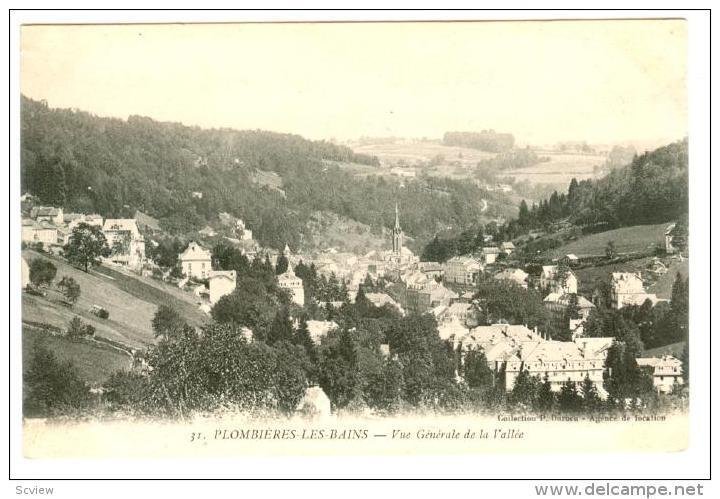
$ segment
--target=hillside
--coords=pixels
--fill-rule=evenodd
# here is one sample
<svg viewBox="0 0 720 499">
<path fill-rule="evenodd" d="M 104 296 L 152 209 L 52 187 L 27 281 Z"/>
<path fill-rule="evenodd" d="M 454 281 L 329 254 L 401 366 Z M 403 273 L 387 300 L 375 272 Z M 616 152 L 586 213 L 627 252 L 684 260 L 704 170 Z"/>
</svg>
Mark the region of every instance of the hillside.
<svg viewBox="0 0 720 499">
<path fill-rule="evenodd" d="M 55 336 L 36 328 L 25 326 L 22 329 L 22 344 L 23 366 L 29 366 L 33 349 L 36 344 L 41 344 L 51 350 L 58 360 L 62 362 L 72 361 L 78 371 L 79 376 L 85 381 L 92 385 L 102 385 L 113 373 L 123 370 L 128 370 L 131 366 L 131 357 L 108 345 L 93 341 L 73 341 L 61 336 Z"/>
<path fill-rule="evenodd" d="M 164 231 L 176 235 L 189 235 L 217 219 L 219 213 L 226 212 L 245 221 L 261 245 L 281 249 L 287 244 L 298 248 L 303 238 L 303 230 L 315 212 L 329 212 L 371 227 L 375 231 L 393 226 L 395 202 L 400 203 L 405 233 L 426 242 L 438 231 L 449 226 L 466 227 L 482 216 L 490 216 L 494 213 L 514 213 L 516 206 L 496 198 L 486 213 L 483 198 L 491 199 L 483 189 L 464 180 L 425 177 L 406 180 L 378 174 L 359 176 L 345 165 L 360 165 L 374 170 L 381 164 L 376 157 L 322 141 L 310 141 L 299 136 L 258 130 L 202 129 L 175 123 L 158 122 L 146 117 L 132 116 L 125 120 L 99 117 L 78 110 L 49 108 L 46 104 L 22 97 L 21 113 L 21 189 L 38 197 L 40 203 L 62 207 L 67 211 L 98 213 L 105 217 L 131 216 L 137 209 L 157 219 Z"/>
<path fill-rule="evenodd" d="M 566 154 L 546 152 L 540 153 L 547 161 L 522 168 L 507 171 L 503 173 L 519 182 L 526 180 L 531 183 L 549 184 L 567 186 L 573 178 L 579 180 L 594 179 L 598 177 L 599 169 L 606 161 L 606 156 L 595 154 Z"/>
<path fill-rule="evenodd" d="M 582 180 L 572 179 L 566 193 L 555 192 L 547 199 L 538 204 L 534 203 L 530 206 L 524 200 L 520 205 L 517 219 L 510 222 L 506 228 L 507 233 L 513 238 L 538 228 L 562 221 L 582 227 L 594 226 L 609 229 L 620 227 L 655 224 L 680 220 L 687 216 L 688 204 L 688 141 L 685 139 L 634 157 L 630 164 L 613 170 L 606 176 L 597 180 Z"/>
<path fill-rule="evenodd" d="M 70 308 L 61 303 L 62 297 L 56 289 L 48 289 L 45 297 L 22 293 L 22 316 L 24 321 L 48 324 L 65 330 L 72 317 L 80 316 L 82 320 L 96 328 L 96 335 L 134 347 L 141 347 L 155 341 L 151 325 L 151 321 L 159 305 L 165 303 L 174 306 L 190 324 L 198 325 L 207 320 L 205 315 L 198 310 L 191 295 L 158 282 L 151 284 L 139 277 L 126 275 L 106 267 L 100 267 L 87 273 L 73 267 L 62 259 L 28 250 L 21 252 L 28 263 L 34 258 L 40 257 L 51 261 L 57 268 L 56 283 L 64 276 L 72 277 L 80 285 L 81 295 L 74 307 Z M 90 312 L 92 305 L 97 305 L 109 310 L 109 319 L 101 319 Z"/>
<path fill-rule="evenodd" d="M 664 247 L 664 234 L 668 223 L 651 225 L 640 225 L 611 230 L 595 234 L 586 235 L 547 252 L 545 256 L 549 258 L 557 258 L 567 254 L 574 254 L 580 257 L 589 256 L 604 256 L 606 247 L 611 240 L 614 244 L 616 252 L 620 254 L 646 251 L 651 250 L 657 245 Z"/>
</svg>

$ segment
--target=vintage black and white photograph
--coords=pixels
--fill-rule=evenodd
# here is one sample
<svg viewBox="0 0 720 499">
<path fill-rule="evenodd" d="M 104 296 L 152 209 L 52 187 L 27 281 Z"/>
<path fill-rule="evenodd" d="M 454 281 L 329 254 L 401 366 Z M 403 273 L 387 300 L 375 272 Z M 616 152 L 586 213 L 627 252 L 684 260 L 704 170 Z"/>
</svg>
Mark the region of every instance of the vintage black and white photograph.
<svg viewBox="0 0 720 499">
<path fill-rule="evenodd" d="M 158 24 L 25 24 L 20 29 L 20 161 L 21 265 L 23 453 L 30 458 L 305 453 L 524 452 L 550 446 L 558 451 L 681 451 L 688 446 L 690 392 L 693 388 L 689 319 L 690 254 L 689 171 L 697 166 L 688 154 L 687 23 L 682 19 L 536 21 Z"/>
</svg>

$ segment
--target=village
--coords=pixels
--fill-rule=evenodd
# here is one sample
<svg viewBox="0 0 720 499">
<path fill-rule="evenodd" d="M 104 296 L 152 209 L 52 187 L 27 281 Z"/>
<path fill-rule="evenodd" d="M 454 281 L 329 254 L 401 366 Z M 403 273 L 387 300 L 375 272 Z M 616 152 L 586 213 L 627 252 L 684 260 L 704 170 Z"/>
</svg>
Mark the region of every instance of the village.
<svg viewBox="0 0 720 499">
<path fill-rule="evenodd" d="M 105 219 L 98 214 L 64 213 L 61 207 L 35 206 L 31 196 L 23 196 L 22 242 L 26 247 L 61 256 L 74 230 L 82 224 L 101 228 L 109 249 L 102 264 L 133 274 L 156 278 L 170 283 L 193 296 L 197 307 L 208 316 L 219 301 L 236 290 L 238 276 L 235 270 L 222 270 L 213 258 L 211 245 L 220 238 L 237 248 L 250 259 L 263 255 L 276 267 L 281 257 L 287 261 L 287 268 L 277 276 L 277 286 L 288 293 L 293 303 L 301 308 L 306 305 L 304 281 L 294 272 L 298 265 L 313 266 L 321 276 L 341 282 L 348 302 L 353 302 L 360 292 L 375 307 L 391 306 L 402 316 L 429 314 L 436 320 L 439 337 L 461 353 L 461 363 L 467 351 L 482 351 L 492 372 L 503 373 L 504 391 L 511 392 L 521 371 L 549 382 L 553 391 L 559 392 L 566 383 L 592 382 L 601 399 L 608 398 L 604 385 L 608 352 L 614 341 L 614 337 L 589 337 L 584 334 L 584 325 L 595 306 L 596 297 L 578 295 L 578 279 L 572 269 L 577 257 L 571 254 L 543 267 L 539 277 L 533 277 L 520 268 L 499 264 L 498 257 L 505 261 L 514 254 L 515 246 L 511 241 L 496 242 L 486 235 L 486 244 L 478 253 L 452 257 L 445 262 L 422 261 L 405 246 L 400 211 L 396 203 L 392 239 L 387 250 L 358 255 L 330 250 L 308 254 L 294 252 L 286 245 L 282 252 L 262 247 L 253 239 L 252 232 L 243 221 L 226 214 L 220 214 L 220 228 L 206 227 L 177 256 L 177 268 L 162 268 L 147 255 L 147 245 L 157 245 L 155 236 L 162 232 L 158 221 L 138 210 L 133 218 Z M 552 339 L 548 333 L 526 324 L 480 323 L 483 301 L 476 298 L 476 286 L 486 277 L 502 285 L 534 289 L 542 293 L 544 307 L 561 322 L 572 305 L 577 313 L 566 325 L 572 333 L 566 342 Z M 612 272 L 610 298 L 614 309 L 651 302 L 652 306 L 663 300 L 646 291 L 641 273 Z M 683 384 L 682 361 L 671 355 L 636 358 L 637 364 L 650 375 L 657 392 L 668 393 Z M 307 326 L 313 342 L 318 346 L 327 334 L 339 326 L 333 320 L 307 320 Z M 668 226 L 665 244 L 668 253 L 676 252 L 672 242 L 672 226 Z M 340 308 L 345 300 L 318 303 L 323 308 Z M 382 289 L 361 290 L 368 283 L 382 283 Z M 246 337 L 252 342 L 253 332 L 244 327 Z M 383 344 L 384 355 L 391 355 L 388 346 Z M 23 271 L 27 275 L 28 264 L 23 259 Z M 25 274 L 22 286 L 30 285 Z"/>
</svg>

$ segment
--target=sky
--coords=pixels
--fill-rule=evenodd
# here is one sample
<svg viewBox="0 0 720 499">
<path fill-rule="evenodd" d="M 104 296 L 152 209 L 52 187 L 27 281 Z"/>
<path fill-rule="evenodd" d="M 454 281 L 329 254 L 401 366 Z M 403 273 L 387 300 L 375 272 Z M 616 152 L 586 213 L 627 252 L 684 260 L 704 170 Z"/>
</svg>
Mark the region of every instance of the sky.
<svg viewBox="0 0 720 499">
<path fill-rule="evenodd" d="M 551 144 L 572 139 L 597 144 L 636 141 L 666 143 L 688 135 L 686 82 L 687 48 L 686 22 L 681 20 L 623 21 L 458 22 L 400 23 L 306 23 L 143 25 L 83 25 L 23 26 L 21 34 L 21 92 L 28 97 L 46 100 L 51 107 L 76 108 L 102 116 L 126 118 L 132 114 L 204 127 L 226 127 L 295 133 L 313 139 L 348 139 L 385 136 L 441 138 L 445 131 L 478 131 L 486 129 L 513 133 L 520 144 Z"/>
</svg>

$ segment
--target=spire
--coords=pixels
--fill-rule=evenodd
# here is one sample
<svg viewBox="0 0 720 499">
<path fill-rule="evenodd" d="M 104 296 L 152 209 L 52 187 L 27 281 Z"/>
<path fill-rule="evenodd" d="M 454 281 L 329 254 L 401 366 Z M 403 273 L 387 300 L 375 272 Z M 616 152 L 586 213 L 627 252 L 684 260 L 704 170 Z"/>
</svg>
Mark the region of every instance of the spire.
<svg viewBox="0 0 720 499">
<path fill-rule="evenodd" d="M 400 229 L 399 216 L 398 205 L 396 202 L 395 209 L 395 229 Z"/>
</svg>

